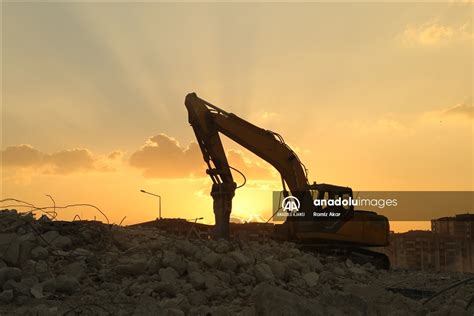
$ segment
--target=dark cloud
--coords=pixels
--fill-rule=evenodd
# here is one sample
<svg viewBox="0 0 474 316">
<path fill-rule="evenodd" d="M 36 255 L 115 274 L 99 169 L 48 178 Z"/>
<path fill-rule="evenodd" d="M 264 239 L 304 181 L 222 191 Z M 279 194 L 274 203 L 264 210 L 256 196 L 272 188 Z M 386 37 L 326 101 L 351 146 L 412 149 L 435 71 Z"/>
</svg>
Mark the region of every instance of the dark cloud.
<svg viewBox="0 0 474 316">
<path fill-rule="evenodd" d="M 53 167 L 52 172 L 61 174 L 79 171 L 95 170 L 94 164 L 96 159 L 93 156 L 91 152 L 86 149 L 72 149 L 70 150 L 65 150 L 52 154 L 47 157 L 47 163 Z"/>
<path fill-rule="evenodd" d="M 6 167 L 27 168 L 36 168 L 46 173 L 65 174 L 81 171 L 98 170 L 95 165 L 97 159 L 88 149 L 73 149 L 63 150 L 52 154 L 48 154 L 40 151 L 29 145 L 18 145 L 16 146 L 10 146 L 1 151 L 2 162 L 2 166 Z"/>
<path fill-rule="evenodd" d="M 107 155 L 101 156 L 95 155 L 88 150 L 79 148 L 62 150 L 51 154 L 43 152 L 29 145 L 18 145 L 8 147 L 1 151 L 2 166 L 14 168 L 31 168 L 43 173 L 54 174 L 67 174 L 75 172 L 98 171 L 103 172 L 116 170 L 122 162 L 123 152 L 119 151 L 114 151 Z M 173 178 L 206 177 L 206 165 L 203 160 L 199 146 L 193 141 L 186 146 L 181 146 L 175 139 L 164 134 L 160 134 L 149 138 L 145 145 L 131 155 L 129 159 L 130 165 L 142 170 L 145 177 L 152 178 Z M 241 151 L 229 150 L 227 155 L 230 165 L 244 173 L 249 180 L 274 179 L 270 166 L 251 161 L 245 157 Z M 238 174 L 234 172 L 237 183 L 242 181 Z"/>
<path fill-rule="evenodd" d="M 146 144 L 130 156 L 130 165 L 143 170 L 144 177 L 155 178 L 186 178 L 191 176 L 202 177 L 206 176 L 205 170 L 207 168 L 203 160 L 199 146 L 195 142 L 191 142 L 188 146 L 181 146 L 175 139 L 164 134 L 160 134 L 150 138 Z M 229 150 L 227 154 L 229 162 L 234 168 L 238 169 L 245 174 L 248 178 L 259 179 L 265 179 L 272 178 L 272 174 L 268 168 L 246 160 L 240 151 Z"/>
</svg>

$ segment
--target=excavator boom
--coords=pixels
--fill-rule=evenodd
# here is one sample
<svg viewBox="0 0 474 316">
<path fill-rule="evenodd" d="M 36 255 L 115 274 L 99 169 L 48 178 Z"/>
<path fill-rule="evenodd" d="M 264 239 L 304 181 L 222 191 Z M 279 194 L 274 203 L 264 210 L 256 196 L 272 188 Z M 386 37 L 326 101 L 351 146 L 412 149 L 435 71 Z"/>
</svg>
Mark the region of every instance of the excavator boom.
<svg viewBox="0 0 474 316">
<path fill-rule="evenodd" d="M 213 161 L 215 168 L 210 167 L 211 173 L 217 173 L 222 181 L 233 181 L 223 147 L 218 134 L 219 132 L 241 145 L 272 165 L 280 174 L 292 192 L 308 190 L 308 181 L 306 176 L 306 172 L 295 152 L 285 144 L 282 137 L 276 133 L 256 126 L 240 118 L 234 114 L 225 111 L 201 99 L 195 93 L 191 93 L 186 96 L 185 104 L 188 110 L 189 116 L 189 121 L 194 130 L 206 162 Z"/>
</svg>

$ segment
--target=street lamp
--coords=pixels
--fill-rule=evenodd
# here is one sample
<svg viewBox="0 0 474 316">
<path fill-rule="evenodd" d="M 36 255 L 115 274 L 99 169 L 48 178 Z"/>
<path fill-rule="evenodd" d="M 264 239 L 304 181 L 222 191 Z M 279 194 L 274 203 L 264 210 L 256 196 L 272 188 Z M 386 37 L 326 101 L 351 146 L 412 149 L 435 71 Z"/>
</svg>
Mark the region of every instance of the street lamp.
<svg viewBox="0 0 474 316">
<path fill-rule="evenodd" d="M 150 192 L 148 192 L 144 190 L 140 190 L 140 192 L 154 196 L 158 197 L 159 199 L 159 219 L 162 219 L 161 204 L 161 196 Z"/>
</svg>

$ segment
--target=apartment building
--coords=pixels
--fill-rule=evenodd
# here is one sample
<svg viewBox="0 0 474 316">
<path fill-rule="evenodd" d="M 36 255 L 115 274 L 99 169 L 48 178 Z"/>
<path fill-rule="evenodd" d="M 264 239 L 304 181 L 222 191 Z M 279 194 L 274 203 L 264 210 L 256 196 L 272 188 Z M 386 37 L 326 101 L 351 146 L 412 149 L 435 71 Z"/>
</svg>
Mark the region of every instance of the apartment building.
<svg viewBox="0 0 474 316">
<path fill-rule="evenodd" d="M 450 271 L 467 272 L 474 272 L 474 214 L 460 214 L 453 217 L 445 217 L 432 220 L 432 231 L 411 231 L 404 233 L 391 233 L 390 237 L 391 241 L 385 252 L 391 259 L 392 267 L 416 270 Z"/>
</svg>

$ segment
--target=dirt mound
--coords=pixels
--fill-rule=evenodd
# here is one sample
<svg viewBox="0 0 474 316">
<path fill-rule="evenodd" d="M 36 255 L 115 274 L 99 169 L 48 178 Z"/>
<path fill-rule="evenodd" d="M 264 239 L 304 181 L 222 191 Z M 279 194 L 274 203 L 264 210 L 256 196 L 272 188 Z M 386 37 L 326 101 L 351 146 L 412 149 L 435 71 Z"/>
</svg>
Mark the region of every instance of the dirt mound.
<svg viewBox="0 0 474 316">
<path fill-rule="evenodd" d="M 409 298 L 389 286 L 406 278 L 416 283 L 415 277 L 419 279 L 418 286 L 431 279 L 438 287 L 431 292 L 469 276 L 465 275 L 448 276 L 436 274 L 421 275 L 415 272 L 402 272 L 378 270 L 369 264 L 360 265 L 334 258 L 301 251 L 292 243 L 233 242 L 186 238 L 170 234 L 154 228 L 113 226 L 91 221 L 63 222 L 44 219 L 37 220 L 31 215 L 21 215 L 14 211 L 0 211 L 0 314 L 43 315 L 287 315 L 427 315 L 473 315 L 474 307 L 471 299 L 474 287 L 468 284 L 450 291 L 423 305 L 423 301 Z"/>
</svg>

